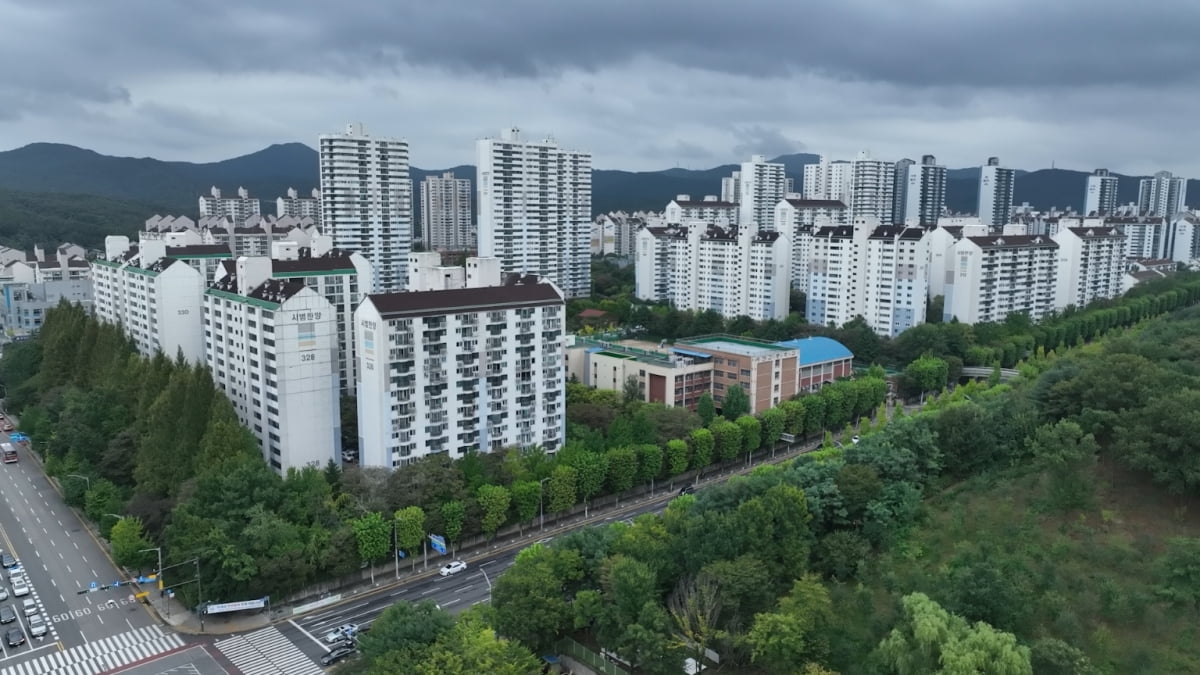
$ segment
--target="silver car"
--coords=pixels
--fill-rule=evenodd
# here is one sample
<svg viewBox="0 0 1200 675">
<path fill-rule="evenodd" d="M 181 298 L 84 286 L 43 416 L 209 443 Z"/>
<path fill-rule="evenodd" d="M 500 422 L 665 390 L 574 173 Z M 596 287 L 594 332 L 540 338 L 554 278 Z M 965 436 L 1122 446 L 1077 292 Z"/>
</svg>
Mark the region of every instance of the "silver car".
<svg viewBox="0 0 1200 675">
<path fill-rule="evenodd" d="M 24 577 L 14 577 L 11 579 L 12 591 L 13 595 L 19 597 L 29 595 L 30 591 Z"/>
<path fill-rule="evenodd" d="M 49 629 L 42 614 L 35 614 L 28 618 L 28 626 L 30 635 L 36 638 L 44 637 Z"/>
</svg>

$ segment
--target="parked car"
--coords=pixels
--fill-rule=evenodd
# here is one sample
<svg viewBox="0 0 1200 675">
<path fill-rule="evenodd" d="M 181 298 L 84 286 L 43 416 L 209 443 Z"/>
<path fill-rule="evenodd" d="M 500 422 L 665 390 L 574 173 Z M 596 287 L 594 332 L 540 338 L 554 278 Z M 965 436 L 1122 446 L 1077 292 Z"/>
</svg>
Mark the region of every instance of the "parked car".
<svg viewBox="0 0 1200 675">
<path fill-rule="evenodd" d="M 4 432 L 10 432 L 15 430 L 15 428 L 11 421 L 5 419 L 0 427 Z"/>
<path fill-rule="evenodd" d="M 323 637 L 326 643 L 335 643 L 345 639 L 351 639 L 358 633 L 358 625 L 349 623 L 332 630 Z"/>
<path fill-rule="evenodd" d="M 15 578 L 24 576 L 24 570 L 19 564 L 12 567 L 7 568 L 7 574 L 10 582 Z"/>
<path fill-rule="evenodd" d="M 0 555 L 0 564 L 5 568 L 15 568 L 19 563 L 9 552 L 2 552 Z"/>
<path fill-rule="evenodd" d="M 38 609 L 37 601 L 31 598 L 26 598 L 22 604 L 23 612 L 26 617 L 39 613 L 39 607 Z"/>
<path fill-rule="evenodd" d="M 43 615 L 39 614 L 35 614 L 28 619 L 28 623 L 29 631 L 31 636 L 37 638 L 43 637 L 47 634 L 48 628 Z"/>
<path fill-rule="evenodd" d="M 17 597 L 27 596 L 30 592 L 29 588 L 23 576 L 12 577 L 10 581 L 12 588 L 12 594 Z"/>
<path fill-rule="evenodd" d="M 345 637 L 334 642 L 329 645 L 328 649 L 332 651 L 337 649 L 346 647 L 351 648 L 357 648 L 357 643 L 353 638 Z"/>
<path fill-rule="evenodd" d="M 0 601 L 7 601 L 10 596 L 8 590 L 4 586 L 0 585 Z"/>
<path fill-rule="evenodd" d="M 6 642 L 9 647 L 17 647 L 24 644 L 26 639 L 22 629 L 13 627 L 6 632 Z"/>
<path fill-rule="evenodd" d="M 0 606 L 0 624 L 4 624 L 11 623 L 16 620 L 17 616 L 11 605 L 5 605 Z"/>
<path fill-rule="evenodd" d="M 453 575 L 463 571 L 467 568 L 467 564 L 463 561 L 457 560 L 446 564 L 440 568 L 439 572 L 440 576 L 445 577 Z"/>
<path fill-rule="evenodd" d="M 321 657 L 321 664 L 327 667 L 350 656 L 355 653 L 355 649 L 351 647 L 340 647 L 331 650 Z"/>
<path fill-rule="evenodd" d="M 695 486 L 692 484 L 687 484 L 682 487 L 679 491 L 680 496 L 688 494 L 691 494 L 695 492 Z"/>
</svg>

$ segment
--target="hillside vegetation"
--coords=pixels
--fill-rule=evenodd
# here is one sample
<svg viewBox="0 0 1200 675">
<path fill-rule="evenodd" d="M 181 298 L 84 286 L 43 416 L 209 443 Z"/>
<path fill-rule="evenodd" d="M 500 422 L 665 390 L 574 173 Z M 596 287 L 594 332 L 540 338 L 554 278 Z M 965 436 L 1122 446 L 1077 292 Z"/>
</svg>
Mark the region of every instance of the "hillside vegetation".
<svg viewBox="0 0 1200 675">
<path fill-rule="evenodd" d="M 157 213 L 168 213 L 167 207 L 135 201 L 85 194 L 71 194 L 44 192 L 28 192 L 0 189 L 0 244 L 31 252 L 34 243 L 51 250 L 61 243 L 69 241 L 87 248 L 101 248 L 105 236 L 119 234 L 134 236 L 146 219 Z"/>
</svg>

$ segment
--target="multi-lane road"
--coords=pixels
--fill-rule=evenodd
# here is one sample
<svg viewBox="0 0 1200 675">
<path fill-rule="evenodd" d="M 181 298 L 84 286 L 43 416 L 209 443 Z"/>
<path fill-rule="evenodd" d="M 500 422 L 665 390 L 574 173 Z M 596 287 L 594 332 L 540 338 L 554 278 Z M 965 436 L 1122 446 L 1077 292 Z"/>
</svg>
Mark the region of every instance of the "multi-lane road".
<svg viewBox="0 0 1200 675">
<path fill-rule="evenodd" d="M 0 660 L 0 675 L 32 673 L 100 672 L 178 647 L 183 643 L 179 636 L 163 631 L 140 603 L 132 599 L 130 587 L 80 594 L 79 591 L 127 580 L 114 568 L 94 538 L 49 482 L 25 446 L 16 444 L 19 462 L 0 465 L 0 547 L 19 561 L 21 575 L 27 579 L 30 595 L 49 627 L 45 637 L 32 637 L 21 605 L 24 597 L 14 597 L 11 579 L 14 570 L 6 570 L 1 584 L 11 596 L 2 603 L 16 607 L 18 618 L 12 623 L 0 625 L 0 634 L 17 627 L 26 635 L 26 644 L 11 648 L 4 640 Z M 0 441 L 10 442 L 7 434 L 1 434 Z"/>
</svg>

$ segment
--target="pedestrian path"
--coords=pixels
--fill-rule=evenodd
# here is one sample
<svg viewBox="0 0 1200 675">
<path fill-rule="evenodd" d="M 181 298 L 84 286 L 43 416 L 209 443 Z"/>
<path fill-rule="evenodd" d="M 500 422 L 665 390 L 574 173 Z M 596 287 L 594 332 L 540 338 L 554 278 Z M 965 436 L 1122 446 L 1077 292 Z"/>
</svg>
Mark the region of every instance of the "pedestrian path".
<svg viewBox="0 0 1200 675">
<path fill-rule="evenodd" d="M 271 626 L 242 635 L 237 635 L 216 641 L 216 646 L 243 675 L 320 675 L 324 671 L 280 632 L 276 627 Z"/>
<path fill-rule="evenodd" d="M 58 652 L 54 652 L 0 669 L 0 675 L 98 675 L 163 653 L 183 646 L 184 642 L 178 634 L 165 632 L 158 626 L 149 626 L 87 643 Z"/>
</svg>

